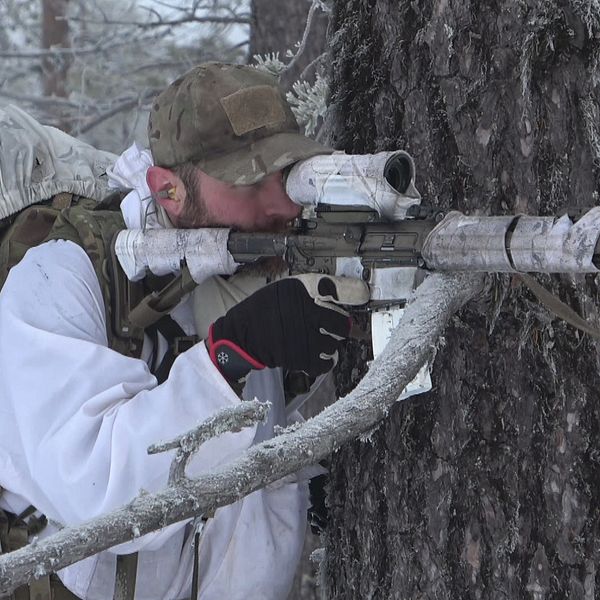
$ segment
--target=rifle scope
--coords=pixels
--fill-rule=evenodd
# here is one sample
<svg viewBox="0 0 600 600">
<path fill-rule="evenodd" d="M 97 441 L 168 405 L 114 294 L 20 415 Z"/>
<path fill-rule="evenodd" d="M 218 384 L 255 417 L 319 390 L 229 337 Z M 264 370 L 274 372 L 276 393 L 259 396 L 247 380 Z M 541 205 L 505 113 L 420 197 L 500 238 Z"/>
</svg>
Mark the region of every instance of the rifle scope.
<svg viewBox="0 0 600 600">
<path fill-rule="evenodd" d="M 411 163 L 406 155 L 393 154 L 385 164 L 383 175 L 389 185 L 401 194 L 405 194 L 414 178 L 413 168 Z"/>
<path fill-rule="evenodd" d="M 402 150 L 381 152 L 374 154 L 354 155 L 337 152 L 327 155 L 318 155 L 295 163 L 289 170 L 285 183 L 286 192 L 294 202 L 308 209 L 307 214 L 319 204 L 335 205 L 355 208 L 359 206 L 370 208 L 386 219 L 394 221 L 406 218 L 410 207 L 420 204 L 421 197 L 414 184 L 415 178 L 415 165 L 410 155 Z"/>
</svg>

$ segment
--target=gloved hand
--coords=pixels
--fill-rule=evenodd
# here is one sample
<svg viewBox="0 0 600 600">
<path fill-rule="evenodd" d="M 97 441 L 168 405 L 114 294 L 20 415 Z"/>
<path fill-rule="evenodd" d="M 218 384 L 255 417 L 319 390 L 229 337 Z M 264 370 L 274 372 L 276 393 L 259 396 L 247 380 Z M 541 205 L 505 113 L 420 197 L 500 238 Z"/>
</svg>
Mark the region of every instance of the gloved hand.
<svg viewBox="0 0 600 600">
<path fill-rule="evenodd" d="M 341 341 L 348 336 L 351 326 L 350 316 L 339 305 L 358 306 L 370 300 L 368 286 L 361 280 L 317 274 L 305 274 L 280 280 L 262 288 L 235 306 L 210 326 L 207 345 L 212 361 L 228 381 L 238 381 L 247 375 L 250 370 L 268 367 L 281 367 L 295 371 L 303 371 L 312 376 L 326 372 L 334 366 Z"/>
</svg>

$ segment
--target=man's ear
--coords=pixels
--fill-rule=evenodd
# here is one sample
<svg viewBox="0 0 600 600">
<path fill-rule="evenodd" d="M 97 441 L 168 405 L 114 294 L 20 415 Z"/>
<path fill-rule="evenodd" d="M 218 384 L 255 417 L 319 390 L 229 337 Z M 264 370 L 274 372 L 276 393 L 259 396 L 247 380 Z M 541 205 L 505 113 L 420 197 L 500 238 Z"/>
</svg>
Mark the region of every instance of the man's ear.
<svg viewBox="0 0 600 600">
<path fill-rule="evenodd" d="M 183 209 L 186 193 L 183 183 L 177 174 L 170 170 L 159 166 L 152 166 L 148 168 L 146 175 L 146 180 L 155 201 L 165 209 L 172 221 L 176 221 Z"/>
</svg>

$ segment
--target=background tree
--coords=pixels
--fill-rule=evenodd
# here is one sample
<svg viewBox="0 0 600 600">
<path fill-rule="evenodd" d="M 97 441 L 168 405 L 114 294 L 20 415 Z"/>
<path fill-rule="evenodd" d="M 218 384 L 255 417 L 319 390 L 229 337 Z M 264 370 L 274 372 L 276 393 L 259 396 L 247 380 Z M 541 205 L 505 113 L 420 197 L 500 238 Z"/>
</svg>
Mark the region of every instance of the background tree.
<svg viewBox="0 0 600 600">
<path fill-rule="evenodd" d="M 329 17 L 326 8 L 321 1 L 301 0 L 282 2 L 273 2 L 269 0 L 251 0 L 251 11 L 252 15 L 250 33 L 249 57 L 278 53 L 283 61 L 288 51 L 296 53 L 298 46 L 305 36 L 306 27 L 310 17 L 309 27 L 301 55 L 295 63 L 282 77 L 282 85 L 290 90 L 293 83 L 299 79 L 313 79 L 315 70 L 319 65 L 326 49 L 326 33 Z"/>
<path fill-rule="evenodd" d="M 4 0 L 0 5 L 0 57 L 5 68 L 0 83 L 0 103 L 15 102 L 43 122 L 59 126 L 101 148 L 118 152 L 136 139 L 145 144 L 148 107 L 151 99 L 171 81 L 197 63 L 206 60 L 244 61 L 248 35 L 241 30 L 234 36 L 230 35 L 231 26 L 248 27 L 249 17 L 243 0 L 208 1 L 204 3 L 175 0 L 171 3 L 152 0 L 143 7 L 137 2 L 123 3 L 116 0 L 41 0 L 39 4 L 22 0 Z"/>
<path fill-rule="evenodd" d="M 326 539 L 326 598 L 553 598 L 590 599 L 597 596 L 596 573 L 599 557 L 600 455 L 599 346 L 542 308 L 516 278 L 501 276 L 489 279 L 488 292 L 454 319 L 439 347 L 433 371 L 434 391 L 398 405 L 369 439 L 349 446 L 334 456 L 330 497 L 332 520 Z M 486 214 L 522 213 L 555 215 L 569 206 L 590 207 L 598 200 L 600 10 L 594 1 L 521 0 L 493 2 L 449 1 L 335 0 L 332 27 L 332 108 L 329 130 L 336 146 L 351 153 L 405 147 L 416 159 L 418 184 L 427 204 Z M 592 322 L 598 323 L 598 286 L 593 276 L 540 276 L 536 277 Z"/>
<path fill-rule="evenodd" d="M 43 122 L 55 125 L 101 148 L 118 152 L 136 140 L 145 143 L 148 106 L 152 98 L 171 81 L 199 62 L 211 60 L 249 62 L 254 54 L 280 53 L 288 67 L 282 75 L 282 84 L 289 89 L 300 75 L 316 87 L 305 86 L 297 90 L 300 120 L 308 123 L 306 131 L 314 131 L 324 110 L 325 81 L 314 77 L 323 67 L 327 10 L 321 0 L 294 2 L 267 3 L 257 0 L 249 8 L 247 0 L 170 1 L 153 0 L 143 5 L 133 0 L 125 4 L 117 0 L 4 0 L 0 5 L 0 55 L 4 68 L 0 84 L 0 105 L 14 102 Z M 252 41 L 251 55 L 248 51 L 249 36 Z"/>
<path fill-rule="evenodd" d="M 41 44 L 43 49 L 48 50 L 52 48 L 67 49 L 70 45 L 68 20 L 64 18 L 67 14 L 68 0 L 42 0 L 42 19 Z M 68 85 L 67 78 L 71 57 L 66 53 L 54 56 L 49 53 L 41 62 L 43 96 L 66 98 L 68 94 Z M 69 131 L 70 123 L 62 123 L 63 129 Z"/>
</svg>

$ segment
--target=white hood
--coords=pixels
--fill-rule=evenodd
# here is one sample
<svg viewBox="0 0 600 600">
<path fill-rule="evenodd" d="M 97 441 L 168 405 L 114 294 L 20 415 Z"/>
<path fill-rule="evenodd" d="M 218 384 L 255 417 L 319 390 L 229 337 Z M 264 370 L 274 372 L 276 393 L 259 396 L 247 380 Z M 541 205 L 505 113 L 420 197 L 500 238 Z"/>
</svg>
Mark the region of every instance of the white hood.
<svg viewBox="0 0 600 600">
<path fill-rule="evenodd" d="M 132 190 L 124 199 L 121 204 L 121 210 L 128 229 L 144 229 L 171 228 L 172 225 L 165 211 L 155 203 L 146 180 L 146 174 L 149 167 L 153 165 L 153 160 L 149 150 L 143 148 L 135 142 L 116 160 L 113 166 L 107 169 L 108 185 L 110 189 Z"/>
</svg>

